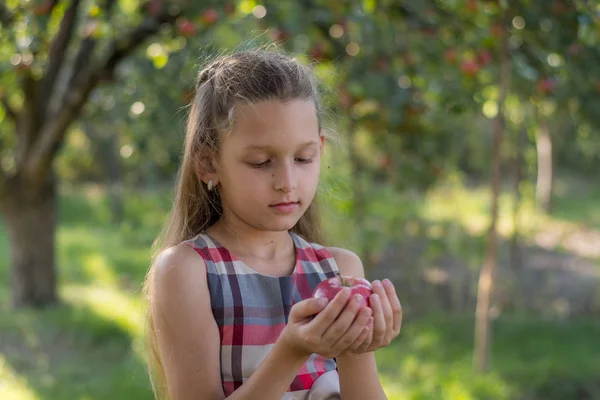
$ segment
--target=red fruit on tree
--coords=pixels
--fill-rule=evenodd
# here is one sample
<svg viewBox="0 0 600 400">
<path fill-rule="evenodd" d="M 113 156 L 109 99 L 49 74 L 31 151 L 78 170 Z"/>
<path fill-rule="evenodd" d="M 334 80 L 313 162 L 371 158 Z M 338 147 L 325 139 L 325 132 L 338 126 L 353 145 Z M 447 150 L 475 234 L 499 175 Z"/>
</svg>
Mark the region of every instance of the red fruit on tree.
<svg viewBox="0 0 600 400">
<path fill-rule="evenodd" d="M 490 34 L 493 36 L 491 37 L 499 38 L 502 34 L 502 27 L 501 25 L 496 23 L 496 24 L 491 25 L 490 30 Z"/>
<path fill-rule="evenodd" d="M 448 64 L 453 64 L 456 62 L 457 58 L 457 53 L 455 49 L 454 48 L 450 48 L 446 50 L 444 54 L 444 58 Z"/>
<path fill-rule="evenodd" d="M 541 94 L 549 94 L 553 92 L 555 90 L 556 84 L 555 80 L 550 78 L 546 78 L 540 80 L 536 83 L 537 89 Z"/>
<path fill-rule="evenodd" d="M 271 34 L 274 41 L 285 41 L 289 39 L 290 35 L 285 29 L 281 28 L 276 28 L 271 31 Z"/>
<path fill-rule="evenodd" d="M 322 44 L 319 43 L 309 49 L 308 54 L 312 60 L 318 62 L 322 61 L 325 55 L 325 50 Z"/>
<path fill-rule="evenodd" d="M 559 15 L 564 14 L 567 10 L 567 6 L 560 0 L 556 0 L 552 5 L 552 10 L 555 15 Z"/>
<path fill-rule="evenodd" d="M 487 50 L 486 50 L 479 52 L 477 55 L 477 61 L 480 66 L 484 66 L 490 63 L 490 62 L 492 58 L 492 54 Z"/>
<path fill-rule="evenodd" d="M 351 297 L 358 294 L 361 298 L 362 306 L 370 307 L 370 297 L 372 293 L 372 288 L 370 282 L 364 278 L 360 278 L 347 276 L 336 276 L 322 281 L 315 289 L 312 296 L 313 298 L 326 298 L 331 301 L 336 295 L 339 292 L 345 287 L 350 287 L 351 291 Z"/>
<path fill-rule="evenodd" d="M 469 11 L 471 13 L 476 13 L 478 10 L 478 1 L 476 0 L 467 0 L 467 4 L 466 5 L 467 11 Z"/>
<path fill-rule="evenodd" d="M 162 4 L 162 0 L 151 0 L 151 1 L 148 5 L 147 10 L 148 14 L 152 17 L 156 17 L 161 13 L 163 5 Z"/>
<path fill-rule="evenodd" d="M 180 18 L 177 22 L 177 28 L 180 34 L 185 37 L 193 37 L 196 32 L 196 28 L 195 24 L 190 21 L 186 18 Z"/>
<path fill-rule="evenodd" d="M 234 14 L 236 9 L 236 5 L 233 3 L 226 3 L 224 6 L 225 13 L 229 16 L 230 16 Z"/>
<path fill-rule="evenodd" d="M 472 60 L 464 60 L 461 65 L 461 69 L 465 75 L 470 76 L 475 76 L 480 71 L 480 67 L 477 63 L 476 61 Z"/>
<path fill-rule="evenodd" d="M 45 0 L 44 2 L 35 6 L 33 10 L 33 13 L 38 16 L 48 15 L 52 9 L 53 5 L 53 4 L 52 0 Z"/>
<path fill-rule="evenodd" d="M 219 17 L 218 12 L 213 8 L 211 8 L 204 11 L 201 18 L 204 23 L 208 25 L 212 25 L 212 24 L 216 23 Z"/>
</svg>

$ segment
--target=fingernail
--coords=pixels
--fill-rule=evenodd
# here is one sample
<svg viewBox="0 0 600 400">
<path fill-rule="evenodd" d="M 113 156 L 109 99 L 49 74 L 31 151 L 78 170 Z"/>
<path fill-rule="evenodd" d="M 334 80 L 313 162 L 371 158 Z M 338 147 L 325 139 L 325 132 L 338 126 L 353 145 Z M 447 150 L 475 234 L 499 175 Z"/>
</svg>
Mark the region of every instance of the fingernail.
<svg viewBox="0 0 600 400">
<path fill-rule="evenodd" d="M 321 307 L 323 307 L 327 305 L 328 303 L 328 299 L 326 298 L 319 298 L 318 303 Z"/>
<path fill-rule="evenodd" d="M 348 288 L 344 288 L 342 291 L 342 295 L 347 298 L 348 297 L 350 296 L 351 290 Z"/>
<path fill-rule="evenodd" d="M 358 295 L 354 295 L 353 300 L 353 301 L 357 302 L 357 303 L 361 301 L 362 297 L 363 296 L 356 294 Z"/>
<path fill-rule="evenodd" d="M 379 280 L 375 280 L 372 284 L 373 288 L 376 288 L 377 289 L 381 287 L 381 282 Z"/>
<path fill-rule="evenodd" d="M 392 285 L 391 281 L 389 279 L 385 279 L 383 282 L 383 284 L 387 287 L 391 287 Z"/>
</svg>

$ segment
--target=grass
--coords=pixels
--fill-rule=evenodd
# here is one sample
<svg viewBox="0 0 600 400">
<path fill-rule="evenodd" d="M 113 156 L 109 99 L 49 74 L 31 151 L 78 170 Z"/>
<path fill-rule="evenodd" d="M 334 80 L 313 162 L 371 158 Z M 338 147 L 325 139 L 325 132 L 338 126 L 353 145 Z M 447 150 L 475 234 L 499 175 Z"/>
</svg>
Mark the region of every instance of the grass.
<svg viewBox="0 0 600 400">
<path fill-rule="evenodd" d="M 63 192 L 58 233 L 58 257 L 61 305 L 39 311 L 25 310 L 14 312 L 8 306 L 8 284 L 7 247 L 5 233 L 0 229 L 0 327 L 0 391 L 3 400 L 126 399 L 151 399 L 152 395 L 145 369 L 143 338 L 143 303 L 141 299 L 141 285 L 148 266 L 150 245 L 163 220 L 168 201 L 164 194 L 144 196 L 133 192 L 126 196 L 124 224 L 112 223 L 108 203 L 101 189 L 79 190 Z M 564 322 L 504 315 L 495 321 L 491 372 L 482 376 L 472 374 L 473 321 L 471 316 L 451 315 L 429 315 L 419 319 L 407 319 L 401 335 L 392 345 L 375 353 L 389 400 L 454 399 L 460 400 L 491 399 L 600 399 L 600 368 L 599 323 L 585 320 Z M 416 209 L 423 219 L 440 224 L 444 222 L 459 225 L 473 234 L 481 234 L 486 222 L 486 191 L 466 189 L 455 184 L 438 187 Z M 566 197 L 559 196 L 552 219 L 537 213 L 531 203 L 524 202 L 522 217 L 524 231 L 533 238 L 536 229 L 585 222 L 590 229 L 598 228 L 599 191 L 590 196 L 579 196 L 575 207 Z M 501 231 L 506 235 L 510 233 L 509 200 L 507 196 L 502 203 Z M 444 233 L 433 229 L 428 235 L 444 237 Z M 385 215 L 383 205 L 379 204 L 378 214 Z"/>
</svg>

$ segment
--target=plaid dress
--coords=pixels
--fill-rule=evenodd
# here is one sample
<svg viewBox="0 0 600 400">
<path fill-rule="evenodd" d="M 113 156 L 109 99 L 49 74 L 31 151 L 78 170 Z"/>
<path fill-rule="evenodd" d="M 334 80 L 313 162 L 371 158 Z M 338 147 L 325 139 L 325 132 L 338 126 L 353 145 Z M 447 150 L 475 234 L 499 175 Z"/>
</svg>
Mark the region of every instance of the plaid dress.
<svg viewBox="0 0 600 400">
<path fill-rule="evenodd" d="M 213 238 L 203 233 L 186 242 L 205 260 L 213 315 L 218 326 L 221 340 L 220 362 L 221 366 L 221 378 L 225 395 L 228 396 L 244 383 L 258 367 L 275 343 L 287 322 L 291 306 L 297 302 L 310 297 L 318 283 L 339 273 L 335 260 L 327 249 L 317 244 L 309 243 L 300 236 L 290 232 L 296 251 L 296 264 L 292 275 L 280 277 L 268 276 L 255 271 L 233 255 Z M 300 400 L 339 398 L 339 384 L 334 360 L 313 354 L 301 368 L 283 398 Z M 322 376 L 318 385 L 313 384 Z M 320 393 L 311 393 L 311 388 Z"/>
</svg>

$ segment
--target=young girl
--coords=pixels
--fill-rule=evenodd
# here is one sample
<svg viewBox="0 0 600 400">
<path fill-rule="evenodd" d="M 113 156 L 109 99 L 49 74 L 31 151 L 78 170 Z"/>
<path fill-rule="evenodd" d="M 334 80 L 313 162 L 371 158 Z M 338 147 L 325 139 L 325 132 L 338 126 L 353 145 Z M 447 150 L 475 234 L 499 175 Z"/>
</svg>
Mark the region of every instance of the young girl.
<svg viewBox="0 0 600 400">
<path fill-rule="evenodd" d="M 310 69 L 291 57 L 269 51 L 246 51 L 219 58 L 200 72 L 188 122 L 183 159 L 178 179 L 173 207 L 163 233 L 157 242 L 159 252 L 148 275 L 146 290 L 149 301 L 149 335 L 152 346 L 154 386 L 157 396 L 174 400 L 203 399 L 321 399 L 386 399 L 379 381 L 373 351 L 387 345 L 400 333 L 401 307 L 393 286 L 389 281 L 374 281 L 370 307 L 363 306 L 344 290 L 329 302 L 310 297 L 318 282 L 336 275 L 364 276 L 361 260 L 349 250 L 322 247 L 315 200 L 324 141 L 317 87 Z"/>
</svg>

